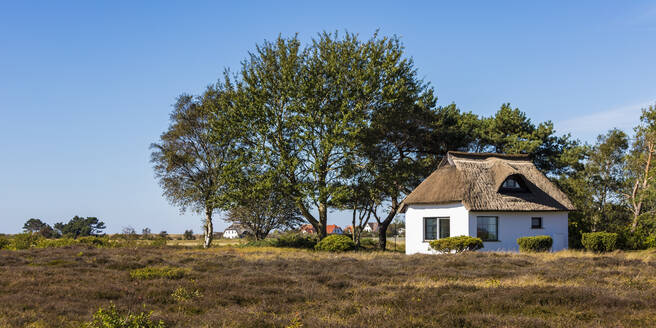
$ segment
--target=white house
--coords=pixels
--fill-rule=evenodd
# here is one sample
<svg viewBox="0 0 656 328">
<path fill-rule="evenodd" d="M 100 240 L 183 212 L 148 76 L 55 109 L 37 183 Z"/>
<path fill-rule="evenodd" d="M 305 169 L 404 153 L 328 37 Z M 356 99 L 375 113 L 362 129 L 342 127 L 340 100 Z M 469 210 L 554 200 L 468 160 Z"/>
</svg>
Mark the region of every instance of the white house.
<svg viewBox="0 0 656 328">
<path fill-rule="evenodd" d="M 241 238 L 246 234 L 248 230 L 244 227 L 238 224 L 233 224 L 224 230 L 222 238 L 232 239 Z"/>
<path fill-rule="evenodd" d="M 527 236 L 548 235 L 553 238 L 553 251 L 566 249 L 568 245 L 568 212 L 575 209 L 569 198 L 541 173 L 526 155 L 479 153 L 449 152 L 438 168 L 405 198 L 401 204 L 399 212 L 405 213 L 406 235 L 406 254 L 423 253 L 435 253 L 429 246 L 429 241 L 441 238 L 464 235 L 478 237 L 484 240 L 484 251 L 518 251 L 517 238 Z"/>
</svg>

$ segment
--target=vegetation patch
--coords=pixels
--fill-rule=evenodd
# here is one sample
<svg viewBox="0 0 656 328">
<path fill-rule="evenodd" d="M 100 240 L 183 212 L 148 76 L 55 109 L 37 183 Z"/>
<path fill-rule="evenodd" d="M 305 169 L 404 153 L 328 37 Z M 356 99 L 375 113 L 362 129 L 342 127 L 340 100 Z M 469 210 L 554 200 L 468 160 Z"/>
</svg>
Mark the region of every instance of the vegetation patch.
<svg viewBox="0 0 656 328">
<path fill-rule="evenodd" d="M 458 236 L 452 237 L 443 238 L 429 242 L 430 247 L 439 252 L 446 253 L 459 253 L 469 251 L 474 251 L 483 248 L 483 241 L 479 238 L 467 236 Z"/>
<path fill-rule="evenodd" d="M 593 232 L 591 233 L 583 233 L 581 241 L 586 250 L 590 251 L 599 252 L 608 252 L 613 251 L 617 249 L 617 244 L 618 234 L 614 233 L 602 232 Z"/>
<path fill-rule="evenodd" d="M 143 312 L 136 314 L 121 315 L 113 304 L 107 309 L 100 308 L 93 316 L 93 320 L 89 322 L 84 326 L 87 328 L 165 328 L 166 326 L 163 321 L 160 320 L 156 322 L 151 318 L 153 312 Z"/>
<path fill-rule="evenodd" d="M 516 240 L 519 246 L 520 252 L 546 252 L 550 250 L 553 244 L 553 240 L 550 236 L 546 236 L 542 235 L 544 236 L 539 236 L 521 237 Z"/>
<path fill-rule="evenodd" d="M 315 249 L 320 251 L 341 252 L 353 250 L 355 247 L 355 243 L 348 237 L 344 235 L 330 235 L 320 241 L 315 245 Z"/>
<path fill-rule="evenodd" d="M 160 278 L 169 279 L 181 279 L 188 273 L 188 269 L 166 266 L 156 266 L 152 267 L 148 267 L 137 269 L 132 270 L 130 273 L 131 278 L 139 280 L 160 279 Z"/>
</svg>

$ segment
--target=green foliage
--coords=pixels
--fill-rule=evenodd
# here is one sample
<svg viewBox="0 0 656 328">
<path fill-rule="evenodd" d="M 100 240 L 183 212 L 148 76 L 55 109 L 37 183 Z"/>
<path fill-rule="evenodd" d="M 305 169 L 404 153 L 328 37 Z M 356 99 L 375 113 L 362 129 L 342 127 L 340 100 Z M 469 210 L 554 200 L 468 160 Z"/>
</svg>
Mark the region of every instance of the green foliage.
<svg viewBox="0 0 656 328">
<path fill-rule="evenodd" d="M 614 251 L 617 247 L 618 233 L 598 232 L 593 232 L 591 233 L 582 233 L 582 244 L 586 250 L 597 252 L 607 252 Z"/>
<path fill-rule="evenodd" d="M 11 241 L 7 238 L 3 236 L 0 236 L 0 249 L 2 249 L 9 248 Z"/>
<path fill-rule="evenodd" d="M 40 248 L 57 248 L 75 245 L 76 245 L 80 243 L 76 240 L 71 238 L 62 238 L 58 239 L 39 239 L 35 246 L 35 247 Z"/>
<path fill-rule="evenodd" d="M 550 250 L 553 244 L 553 240 L 550 236 L 546 236 L 542 235 L 544 236 L 539 236 L 521 237 L 516 240 L 519 246 L 520 252 L 546 252 Z"/>
<path fill-rule="evenodd" d="M 112 243 L 108 237 L 106 236 L 99 237 L 97 236 L 87 236 L 85 237 L 81 237 L 77 239 L 80 244 L 82 244 L 100 248 L 111 247 L 112 247 Z"/>
<path fill-rule="evenodd" d="M 650 248 L 651 249 L 656 248 L 656 233 L 654 234 L 652 234 L 645 239 L 645 244 L 646 248 Z"/>
<path fill-rule="evenodd" d="M 100 221 L 95 217 L 89 217 L 85 218 L 77 216 L 75 216 L 68 223 L 59 222 L 54 225 L 54 228 L 58 230 L 62 236 L 73 238 L 76 239 L 79 237 L 90 236 L 100 234 L 106 228 L 104 223 Z"/>
<path fill-rule="evenodd" d="M 483 241 L 479 238 L 467 236 L 456 236 L 454 237 L 450 237 L 434 240 L 429 243 L 430 247 L 439 252 L 445 253 L 449 253 L 453 252 L 458 253 L 469 251 L 475 251 L 479 249 L 483 248 Z"/>
<path fill-rule="evenodd" d="M 315 235 L 296 233 L 292 232 L 288 232 L 280 235 L 276 238 L 276 246 L 279 247 L 302 248 L 305 249 L 313 249 L 318 241 L 318 237 Z"/>
<path fill-rule="evenodd" d="M 188 290 L 187 289 L 183 287 L 178 287 L 171 295 L 174 300 L 179 303 L 184 303 L 202 297 L 202 295 L 199 290 L 196 289 L 192 291 Z"/>
<path fill-rule="evenodd" d="M 24 223 L 23 229 L 25 232 L 36 233 L 45 238 L 53 238 L 58 237 L 58 233 L 49 225 L 38 219 L 31 218 Z"/>
<path fill-rule="evenodd" d="M 154 322 L 152 318 L 151 319 L 152 312 L 142 312 L 139 314 L 130 314 L 126 316 L 121 315 L 113 304 L 107 309 L 100 308 L 93 316 L 93 320 L 87 323 L 84 327 L 91 328 L 164 328 L 166 327 L 163 321 Z"/>
<path fill-rule="evenodd" d="M 165 237 L 158 236 L 158 237 L 153 239 L 150 244 L 150 246 L 157 247 L 163 247 L 167 245 L 167 238 Z"/>
<path fill-rule="evenodd" d="M 335 252 L 341 252 L 353 250 L 355 246 L 354 242 L 348 237 L 343 235 L 330 235 L 319 241 L 315 246 L 315 250 Z"/>
<path fill-rule="evenodd" d="M 161 278 L 170 279 L 179 279 L 183 277 L 187 274 L 188 270 L 181 268 L 166 266 L 156 266 L 152 267 L 147 267 L 133 270 L 130 272 L 130 276 L 132 279 L 143 280 L 157 279 Z"/>
<path fill-rule="evenodd" d="M 17 250 L 21 250 L 28 249 L 36 245 L 40 238 L 39 234 L 31 233 L 23 233 L 15 235 L 11 238 L 11 243 L 9 246 L 10 249 Z"/>
</svg>

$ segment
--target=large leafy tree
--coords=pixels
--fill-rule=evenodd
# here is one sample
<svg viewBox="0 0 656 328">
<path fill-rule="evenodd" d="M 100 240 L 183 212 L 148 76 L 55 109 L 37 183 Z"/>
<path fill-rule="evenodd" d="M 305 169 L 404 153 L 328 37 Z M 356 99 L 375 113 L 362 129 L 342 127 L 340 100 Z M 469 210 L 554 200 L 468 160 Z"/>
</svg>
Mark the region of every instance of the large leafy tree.
<svg viewBox="0 0 656 328">
<path fill-rule="evenodd" d="M 48 224 L 39 219 L 31 218 L 25 222 L 23 228 L 24 232 L 37 233 L 45 238 L 50 238 L 57 237 L 57 232 Z"/>
<path fill-rule="evenodd" d="M 171 123 L 167 131 L 161 135 L 159 142 L 151 145 L 153 151 L 151 157 L 156 175 L 164 191 L 164 195 L 171 203 L 180 207 L 182 212 L 188 209 L 205 214 L 204 225 L 204 247 L 210 247 L 213 237 L 213 213 L 218 209 L 224 208 L 228 202 L 228 187 L 231 182 L 231 174 L 239 154 L 240 131 L 238 118 L 233 115 L 231 109 L 232 86 L 227 78 L 224 83 L 218 83 L 207 88 L 202 96 L 180 95 L 170 116 Z"/>
<path fill-rule="evenodd" d="M 54 228 L 62 235 L 66 237 L 76 238 L 80 237 L 96 235 L 101 234 L 106 227 L 104 223 L 95 217 L 86 217 L 74 216 L 69 222 L 65 223 L 61 222 L 55 223 Z"/>
</svg>

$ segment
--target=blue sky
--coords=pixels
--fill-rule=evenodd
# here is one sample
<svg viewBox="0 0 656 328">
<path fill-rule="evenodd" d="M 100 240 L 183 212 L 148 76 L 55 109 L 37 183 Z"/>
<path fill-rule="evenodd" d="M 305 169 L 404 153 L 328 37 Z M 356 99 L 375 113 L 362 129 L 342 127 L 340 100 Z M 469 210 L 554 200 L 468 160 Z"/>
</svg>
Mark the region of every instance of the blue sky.
<svg viewBox="0 0 656 328">
<path fill-rule="evenodd" d="M 321 31 L 348 30 L 367 38 L 378 28 L 383 35 L 399 34 L 424 79 L 432 83 L 442 104 L 456 103 L 461 109 L 483 115 L 493 114 L 504 101 L 527 112 L 535 122 L 552 120 L 560 133 L 568 133 L 587 141 L 615 126 L 628 131 L 637 122 L 640 108 L 656 100 L 656 3 L 647 1 L 486 1 L 402 2 L 398 1 L 246 2 L 223 4 L 218 2 L 114 1 L 1 1 L 0 14 L 0 232 L 17 233 L 26 219 L 34 216 L 50 223 L 70 219 L 73 215 L 96 216 L 107 223 L 110 233 L 129 225 L 138 230 L 148 226 L 154 231 L 182 232 L 185 228 L 200 231 L 202 217 L 191 214 L 181 215 L 161 197 L 161 191 L 153 177 L 148 148 L 168 126 L 168 115 L 176 96 L 183 92 L 196 93 L 217 79 L 225 67 L 237 70 L 240 62 L 262 40 L 297 34 L 305 42 Z M 346 225 L 349 217 L 335 213 L 330 218 L 331 223 Z M 218 219 L 219 231 L 226 225 Z"/>
</svg>

